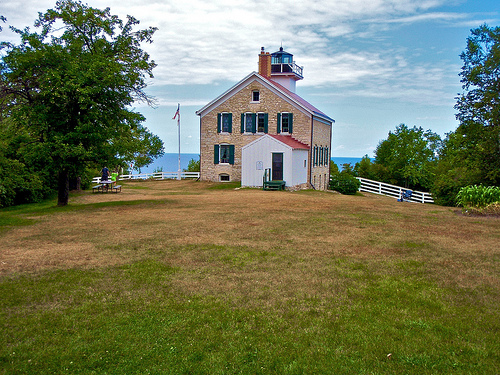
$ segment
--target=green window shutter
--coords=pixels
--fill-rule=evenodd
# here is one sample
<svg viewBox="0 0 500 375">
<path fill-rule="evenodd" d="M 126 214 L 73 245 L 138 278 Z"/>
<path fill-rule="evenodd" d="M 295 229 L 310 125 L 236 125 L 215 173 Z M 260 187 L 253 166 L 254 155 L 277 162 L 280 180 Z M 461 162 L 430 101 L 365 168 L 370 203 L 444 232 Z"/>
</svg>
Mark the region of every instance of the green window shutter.
<svg viewBox="0 0 500 375">
<path fill-rule="evenodd" d="M 241 115 L 241 133 L 243 134 L 245 131 L 245 115 L 243 112 Z"/>
<path fill-rule="evenodd" d="M 230 145 L 229 148 L 229 164 L 233 165 L 234 163 L 235 146 L 234 145 Z"/>
<path fill-rule="evenodd" d="M 281 132 L 281 113 L 278 113 L 277 116 L 277 133 L 280 134 Z"/>
<path fill-rule="evenodd" d="M 256 128 L 257 116 L 254 112 L 252 115 L 252 133 L 254 133 L 255 134 L 257 129 Z"/>
<path fill-rule="evenodd" d="M 291 134 L 293 131 L 293 113 L 288 113 L 289 132 Z"/>
<path fill-rule="evenodd" d="M 264 131 L 267 135 L 268 131 L 268 113 L 265 113 L 264 116 Z"/>
<path fill-rule="evenodd" d="M 214 164 L 219 164 L 219 145 L 214 145 Z"/>
<path fill-rule="evenodd" d="M 221 119 L 222 115 L 223 114 L 219 113 L 217 115 L 217 133 L 220 133 L 221 131 Z"/>
<path fill-rule="evenodd" d="M 229 113 L 229 133 L 232 133 L 232 113 Z"/>
</svg>

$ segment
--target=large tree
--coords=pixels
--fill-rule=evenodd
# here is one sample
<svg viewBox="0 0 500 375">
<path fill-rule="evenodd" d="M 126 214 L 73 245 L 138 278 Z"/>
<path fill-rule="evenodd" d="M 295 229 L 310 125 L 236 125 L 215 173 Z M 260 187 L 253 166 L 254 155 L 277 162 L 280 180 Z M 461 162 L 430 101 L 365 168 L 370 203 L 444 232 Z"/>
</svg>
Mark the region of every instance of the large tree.
<svg viewBox="0 0 500 375">
<path fill-rule="evenodd" d="M 480 182 L 499 185 L 500 181 L 500 27 L 489 28 L 486 24 L 476 29 L 471 30 L 471 36 L 468 37 L 466 50 L 460 55 L 464 63 L 460 74 L 464 91 L 459 97 L 455 107 L 458 111 L 457 117 L 460 123 L 456 133 L 464 140 L 458 144 L 459 148 L 466 149 L 464 162 L 474 168 L 481 169 Z"/>
<path fill-rule="evenodd" d="M 448 134 L 441 152 L 437 175 L 433 192 L 441 203 L 448 204 L 454 204 L 455 197 L 461 187 L 476 184 L 496 185 L 500 187 L 500 27 L 491 28 L 485 25 L 470 31 L 472 35 L 468 36 L 466 49 L 460 56 L 463 61 L 463 66 L 460 73 L 463 91 L 456 100 L 457 118 L 460 123 L 456 131 Z"/>
<path fill-rule="evenodd" d="M 383 167 L 384 173 L 388 178 L 388 182 L 413 188 L 425 189 L 429 189 L 433 176 L 433 171 L 441 141 L 439 136 L 429 130 L 425 131 L 420 127 L 409 128 L 405 124 L 401 124 L 393 131 L 389 132 L 388 138 L 380 142 L 375 151 L 375 165 L 379 165 Z"/>
<path fill-rule="evenodd" d="M 56 7 L 39 16 L 35 23 L 38 33 L 27 28 L 23 30 L 13 29 L 21 38 L 20 44 L 2 43 L 6 51 L 0 66 L 0 94 L 4 117 L 9 117 L 22 132 L 29 135 L 23 151 L 34 159 L 42 157 L 54 172 L 58 187 L 58 205 L 68 204 L 69 186 L 69 177 L 77 175 L 90 165 L 119 165 L 134 160 L 136 165 L 149 163 L 163 152 L 163 145 L 160 139 L 140 124 L 145 119 L 141 114 L 132 110 L 131 105 L 138 100 L 152 104 L 152 100 L 145 92 L 147 77 L 153 78 L 152 71 L 156 65 L 142 48 L 142 43 L 151 43 L 155 28 L 134 30 L 139 21 L 128 15 L 126 22 L 111 14 L 109 8 L 102 10 L 92 8 L 77 1 L 65 0 L 56 2 Z"/>
</svg>

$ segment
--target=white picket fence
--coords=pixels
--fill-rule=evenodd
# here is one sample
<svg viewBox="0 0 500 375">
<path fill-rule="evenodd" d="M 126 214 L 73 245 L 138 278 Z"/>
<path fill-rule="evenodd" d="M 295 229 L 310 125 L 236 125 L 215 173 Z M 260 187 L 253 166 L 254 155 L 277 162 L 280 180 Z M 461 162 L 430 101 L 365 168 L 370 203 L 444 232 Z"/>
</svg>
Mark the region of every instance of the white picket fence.
<svg viewBox="0 0 500 375">
<path fill-rule="evenodd" d="M 121 175 L 117 178 L 120 180 L 138 180 L 153 179 L 157 180 L 170 179 L 178 179 L 178 172 L 156 172 L 154 173 L 149 173 L 133 174 Z M 195 179 L 199 178 L 200 174 L 199 172 L 181 172 L 181 179 Z M 92 181 L 94 183 L 100 183 L 102 177 L 94 177 Z"/>
<path fill-rule="evenodd" d="M 403 191 L 407 190 L 409 189 L 381 182 L 359 177 L 356 178 L 361 182 L 360 191 L 383 195 L 394 197 L 400 199 Z M 412 190 L 412 195 L 410 199 L 408 199 L 412 202 L 425 203 L 434 203 L 433 197 L 429 193 Z"/>
</svg>

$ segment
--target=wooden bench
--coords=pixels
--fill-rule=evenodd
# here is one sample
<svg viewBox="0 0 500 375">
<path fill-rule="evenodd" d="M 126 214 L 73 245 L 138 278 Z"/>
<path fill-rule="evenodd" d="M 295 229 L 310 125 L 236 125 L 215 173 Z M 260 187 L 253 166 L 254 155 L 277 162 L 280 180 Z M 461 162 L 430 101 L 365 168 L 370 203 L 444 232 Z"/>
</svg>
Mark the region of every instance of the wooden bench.
<svg viewBox="0 0 500 375">
<path fill-rule="evenodd" d="M 265 181 L 263 187 L 264 190 L 285 190 L 285 188 L 286 182 L 281 180 L 276 180 L 272 181 Z"/>
<path fill-rule="evenodd" d="M 121 192 L 121 185 L 115 185 L 117 186 L 113 186 L 113 191 L 117 192 L 115 193 Z"/>
</svg>

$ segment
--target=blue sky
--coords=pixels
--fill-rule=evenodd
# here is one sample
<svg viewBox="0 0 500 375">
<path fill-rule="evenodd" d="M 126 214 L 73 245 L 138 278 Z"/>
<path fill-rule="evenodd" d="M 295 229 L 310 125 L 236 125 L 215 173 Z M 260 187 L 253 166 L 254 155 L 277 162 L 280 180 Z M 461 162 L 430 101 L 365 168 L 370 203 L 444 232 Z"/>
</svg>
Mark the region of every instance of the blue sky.
<svg viewBox="0 0 500 375">
<path fill-rule="evenodd" d="M 154 79 L 149 82 L 148 93 L 156 97 L 158 104 L 154 109 L 137 102 L 136 109 L 147 117 L 145 125 L 165 142 L 165 152 L 177 152 L 177 125 L 172 118 L 179 102 L 181 106 L 181 153 L 199 153 L 199 119 L 195 112 L 256 69 L 261 46 L 272 53 L 281 47 L 293 54 L 297 64 L 304 67 L 304 80 L 297 82 L 297 93 L 335 120 L 332 141 L 332 156 L 360 157 L 366 154 L 373 156 L 374 148 L 400 123 L 432 130 L 441 135 L 456 129 L 454 104 L 461 87 L 459 74 L 462 64 L 459 55 L 464 49 L 471 29 L 485 23 L 491 26 L 500 26 L 500 5 L 498 0 L 354 0 L 318 1 L 304 0 L 293 2 L 286 0 L 166 0 L 87 0 L 88 5 L 99 8 L 110 7 L 112 13 L 123 17 L 128 13 L 139 19 L 143 27 L 154 26 L 159 28 L 154 38 L 154 44 L 145 47 L 157 64 Z M 56 1 L 26 0 L 20 9 L 18 0 L 3 0 L 0 11 L 8 20 L 8 24 L 21 28 L 32 26 L 38 12 L 54 7 Z M 16 41 L 15 37 L 5 26 L 0 39 Z"/>
</svg>

